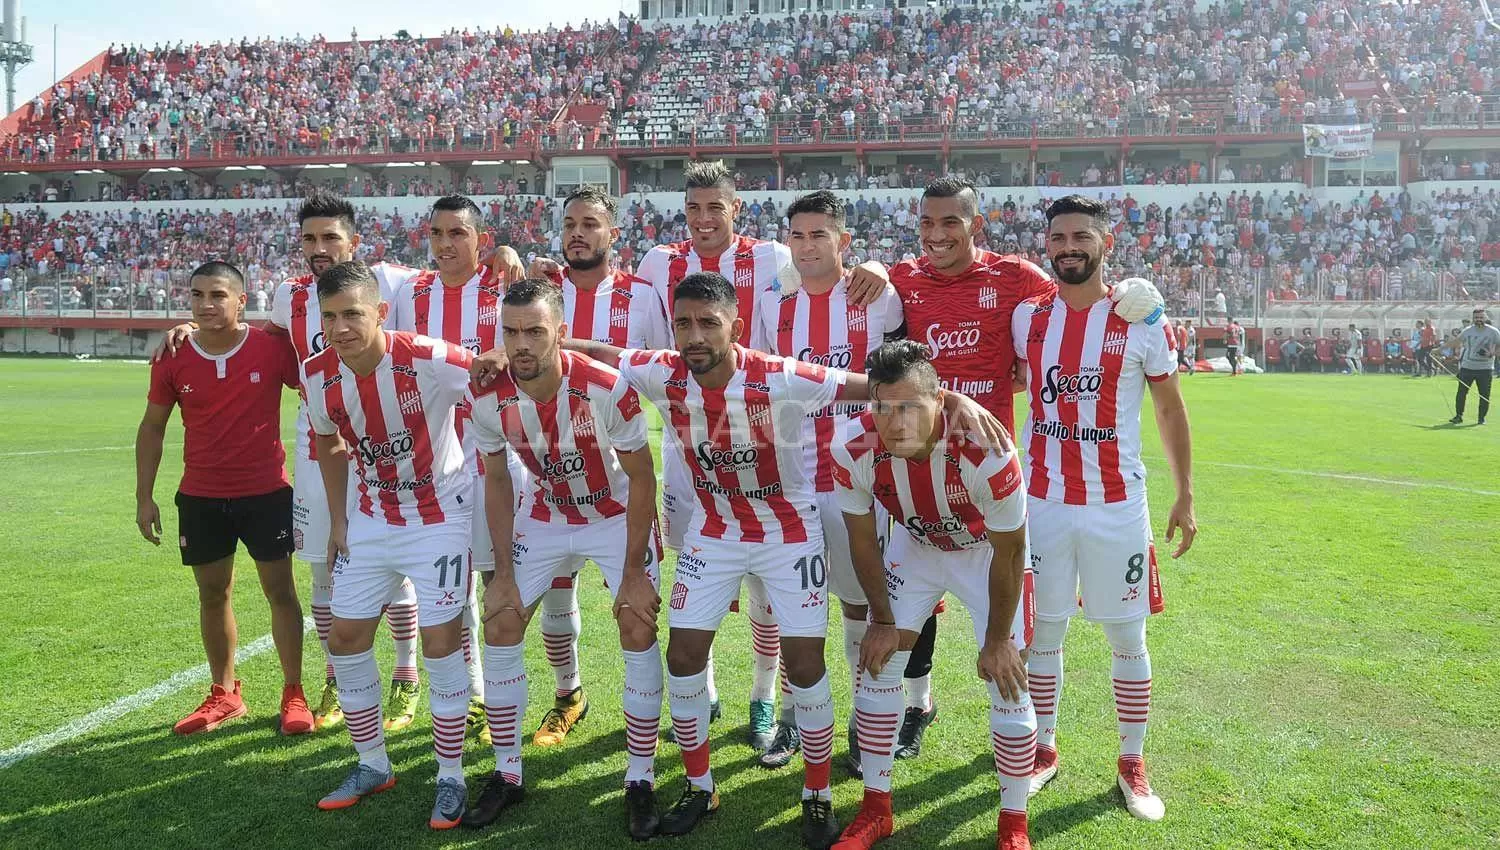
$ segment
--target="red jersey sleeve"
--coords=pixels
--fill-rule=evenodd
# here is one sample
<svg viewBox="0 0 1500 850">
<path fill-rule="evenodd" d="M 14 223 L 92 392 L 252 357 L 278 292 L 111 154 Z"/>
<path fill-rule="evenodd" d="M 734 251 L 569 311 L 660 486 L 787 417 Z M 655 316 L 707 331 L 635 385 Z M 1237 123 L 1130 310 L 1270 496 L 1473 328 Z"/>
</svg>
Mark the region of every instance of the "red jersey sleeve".
<svg viewBox="0 0 1500 850">
<path fill-rule="evenodd" d="M 151 367 L 148 395 L 148 401 L 153 404 L 168 406 L 174 405 L 178 399 L 177 391 L 173 381 L 171 364 L 175 361 L 175 355 L 164 355 L 153 363 Z"/>
<path fill-rule="evenodd" d="M 1027 260 L 1019 260 L 1016 265 L 1017 278 L 1023 293 L 1022 300 L 1028 299 L 1039 296 L 1049 295 L 1056 291 L 1056 285 L 1048 275 L 1037 265 Z"/>
</svg>

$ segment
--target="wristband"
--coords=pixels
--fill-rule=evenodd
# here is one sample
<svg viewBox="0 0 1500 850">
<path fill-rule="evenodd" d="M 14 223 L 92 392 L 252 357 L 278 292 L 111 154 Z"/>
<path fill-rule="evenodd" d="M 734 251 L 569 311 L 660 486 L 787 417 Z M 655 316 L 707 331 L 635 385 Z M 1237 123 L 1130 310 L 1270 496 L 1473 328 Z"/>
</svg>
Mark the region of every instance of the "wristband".
<svg viewBox="0 0 1500 850">
<path fill-rule="evenodd" d="M 1143 319 L 1143 322 L 1148 325 L 1154 325 L 1164 315 L 1164 306 L 1158 305 L 1154 310 Z"/>
<path fill-rule="evenodd" d="M 870 624 L 877 625 L 894 627 L 897 624 L 893 621 L 872 620 Z"/>
</svg>

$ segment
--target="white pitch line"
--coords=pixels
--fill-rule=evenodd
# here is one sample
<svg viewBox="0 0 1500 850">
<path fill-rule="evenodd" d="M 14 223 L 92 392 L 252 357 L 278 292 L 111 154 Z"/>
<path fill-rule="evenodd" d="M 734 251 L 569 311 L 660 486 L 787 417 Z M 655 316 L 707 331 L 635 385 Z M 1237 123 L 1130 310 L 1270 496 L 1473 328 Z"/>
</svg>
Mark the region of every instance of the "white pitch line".
<svg viewBox="0 0 1500 850">
<path fill-rule="evenodd" d="M 72 721 L 54 730 L 35 737 L 0 753 L 0 770 L 8 768 L 30 757 L 92 732 L 104 725 L 121 717 L 189 687 L 202 685 L 209 678 L 209 669 L 206 663 L 173 675 L 165 680 Z M 266 652 L 274 647 L 272 636 L 268 634 L 236 650 L 235 660 L 238 665 Z M 314 621 L 305 617 L 304 630 L 314 629 Z"/>
<path fill-rule="evenodd" d="M 62 454 L 95 452 L 114 451 L 133 449 L 134 445 L 126 445 L 122 446 L 103 446 L 45 450 L 10 452 L 0 453 L 1 458 L 40 456 Z"/>
<path fill-rule="evenodd" d="M 1500 492 L 1458 486 L 1449 484 L 1391 479 L 1349 474 L 1261 466 L 1221 462 L 1204 461 L 1194 457 L 1193 466 L 1208 466 L 1285 475 L 1323 478 L 1419 489 L 1429 488 L 1482 496 L 1500 496 Z M 1150 457 L 1152 461 L 1166 462 L 1164 457 Z"/>
</svg>

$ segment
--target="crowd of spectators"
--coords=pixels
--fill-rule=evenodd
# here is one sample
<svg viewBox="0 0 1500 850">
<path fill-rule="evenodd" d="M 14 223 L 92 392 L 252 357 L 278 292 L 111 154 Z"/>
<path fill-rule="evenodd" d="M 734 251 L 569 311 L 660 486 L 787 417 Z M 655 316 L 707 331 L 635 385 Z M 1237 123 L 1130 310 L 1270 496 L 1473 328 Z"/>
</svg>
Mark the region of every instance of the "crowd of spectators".
<svg viewBox="0 0 1500 850">
<path fill-rule="evenodd" d="M 455 193 L 471 195 L 524 195 L 543 188 L 525 177 L 486 180 L 471 175 L 460 181 L 430 179 L 425 177 L 399 177 L 393 178 L 385 175 L 365 176 L 356 175 L 345 179 L 244 179 L 228 184 L 219 184 L 193 177 L 168 180 L 142 181 L 132 188 L 122 183 L 100 182 L 85 198 L 76 188 L 73 179 L 67 178 L 33 186 L 4 199 L 8 203 L 24 204 L 45 202 L 106 201 L 114 202 L 283 199 L 304 197 L 319 187 L 348 197 L 376 197 L 439 196 Z"/>
<path fill-rule="evenodd" d="M 1245 314 L 1255 301 L 1449 299 L 1492 296 L 1500 267 L 1500 190 L 1475 188 L 1470 192 L 1449 191 L 1422 202 L 1407 195 L 1362 194 L 1348 204 L 1323 202 L 1305 193 L 1270 194 L 1205 191 L 1178 207 L 1139 203 L 1129 192 L 1108 196 L 1116 240 L 1111 275 L 1146 274 L 1160 282 L 1174 316 Z M 253 297 L 300 270 L 294 202 L 237 213 L 188 208 L 110 213 L 75 212 L 53 217 L 40 208 L 0 210 L 0 272 L 57 289 L 60 280 L 76 281 L 81 303 L 91 303 L 88 285 L 135 287 L 138 308 L 146 309 L 159 288 L 176 304 L 169 282 L 181 287 L 186 272 L 205 258 L 222 257 L 245 268 Z M 920 253 L 917 202 L 863 191 L 850 203 L 851 260 L 875 259 L 891 264 Z M 481 204 L 498 243 L 512 245 L 522 254 L 561 253 L 559 204 L 539 196 L 512 196 Z M 1026 204 L 992 189 L 986 192 L 984 245 L 1044 263 L 1044 203 Z M 426 266 L 427 248 L 421 218 L 369 209 L 361 222 L 364 258 Z M 648 201 L 632 200 L 622 205 L 619 262 L 629 269 L 655 244 L 689 238 L 682 210 L 658 208 Z M 739 232 L 755 238 L 781 239 L 784 211 L 775 201 L 747 192 Z"/>
</svg>

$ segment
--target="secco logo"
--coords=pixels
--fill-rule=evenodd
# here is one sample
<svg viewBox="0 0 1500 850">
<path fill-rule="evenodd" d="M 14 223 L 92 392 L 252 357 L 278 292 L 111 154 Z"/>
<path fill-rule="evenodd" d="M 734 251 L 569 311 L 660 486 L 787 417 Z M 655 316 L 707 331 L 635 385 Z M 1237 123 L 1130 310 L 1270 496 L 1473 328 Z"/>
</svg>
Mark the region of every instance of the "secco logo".
<svg viewBox="0 0 1500 850">
<path fill-rule="evenodd" d="M 841 345 L 826 353 L 815 353 L 811 347 L 804 348 L 798 352 L 797 357 L 799 361 L 817 364 L 823 366 L 848 371 L 852 360 L 852 348 L 847 345 Z"/>
<path fill-rule="evenodd" d="M 976 350 L 980 341 L 980 328 L 976 326 L 964 327 L 949 331 L 942 330 L 940 325 L 934 324 L 927 328 L 925 340 L 931 351 L 934 359 L 940 358 L 946 353 L 958 354 Z"/>
<path fill-rule="evenodd" d="M 1046 371 L 1044 384 L 1040 391 L 1041 402 L 1048 404 L 1055 403 L 1061 396 L 1096 395 L 1100 392 L 1102 381 L 1102 374 L 1098 372 L 1084 373 L 1075 375 L 1063 374 L 1061 364 L 1055 364 Z"/>
<path fill-rule="evenodd" d="M 758 460 L 758 448 L 754 443 L 732 446 L 726 450 L 718 449 L 708 440 L 698 443 L 695 454 L 696 461 L 705 472 L 711 472 L 718 468 L 733 470 L 756 466 Z"/>
<path fill-rule="evenodd" d="M 569 452 L 562 455 L 550 453 L 543 458 L 543 473 L 550 480 L 570 478 L 580 475 L 585 471 L 585 457 L 580 452 Z"/>
<path fill-rule="evenodd" d="M 367 435 L 361 438 L 357 448 L 363 463 L 368 466 L 389 462 L 412 452 L 414 445 L 413 437 L 410 432 L 400 432 L 384 441 L 376 442 Z"/>
<path fill-rule="evenodd" d="M 903 524 L 911 534 L 919 538 L 935 534 L 944 535 L 950 535 L 961 534 L 967 531 L 967 527 L 961 518 L 950 515 L 942 517 L 937 522 L 930 522 L 918 516 L 908 517 Z"/>
</svg>

